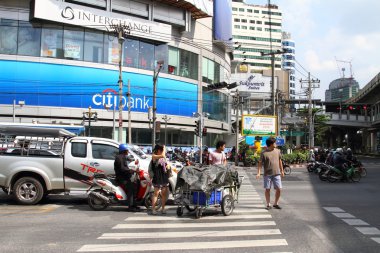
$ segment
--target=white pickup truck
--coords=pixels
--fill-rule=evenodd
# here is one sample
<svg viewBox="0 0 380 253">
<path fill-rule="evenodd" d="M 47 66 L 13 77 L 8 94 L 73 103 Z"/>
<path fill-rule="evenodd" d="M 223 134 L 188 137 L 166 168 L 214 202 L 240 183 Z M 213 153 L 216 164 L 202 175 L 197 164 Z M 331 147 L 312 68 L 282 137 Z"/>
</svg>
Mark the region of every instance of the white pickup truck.
<svg viewBox="0 0 380 253">
<path fill-rule="evenodd" d="M 4 143 L 0 156 L 0 186 L 7 194 L 13 194 L 16 200 L 22 204 L 37 204 L 42 198 L 50 193 L 67 193 L 81 191 L 85 192 L 91 184 L 90 178 L 95 172 L 109 174 L 114 174 L 114 160 L 118 150 L 119 143 L 113 140 L 109 139 L 93 137 L 79 137 L 63 129 L 50 128 L 17 127 L 11 126 L 0 126 L 0 136 L 9 141 L 9 136 L 14 138 L 14 142 L 9 142 L 10 148 L 4 150 Z M 134 156 L 134 162 L 129 165 L 138 167 L 139 160 L 137 156 L 134 152 L 130 150 L 130 154 Z M 171 184 L 175 188 L 176 177 Z M 38 145 L 39 141 L 45 143 L 44 145 Z M 60 147 L 57 143 L 61 143 Z"/>
</svg>

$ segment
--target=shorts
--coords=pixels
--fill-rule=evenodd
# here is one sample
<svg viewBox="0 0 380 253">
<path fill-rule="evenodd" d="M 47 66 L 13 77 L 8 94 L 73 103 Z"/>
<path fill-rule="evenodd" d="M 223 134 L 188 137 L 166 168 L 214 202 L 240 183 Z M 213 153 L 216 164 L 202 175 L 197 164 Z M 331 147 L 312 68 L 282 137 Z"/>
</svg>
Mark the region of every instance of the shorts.
<svg viewBox="0 0 380 253">
<path fill-rule="evenodd" d="M 272 176 L 264 176 L 264 188 L 267 189 L 271 189 L 271 188 L 273 184 L 274 189 L 281 189 L 282 187 L 281 176 L 279 175 L 276 175 Z"/>
</svg>

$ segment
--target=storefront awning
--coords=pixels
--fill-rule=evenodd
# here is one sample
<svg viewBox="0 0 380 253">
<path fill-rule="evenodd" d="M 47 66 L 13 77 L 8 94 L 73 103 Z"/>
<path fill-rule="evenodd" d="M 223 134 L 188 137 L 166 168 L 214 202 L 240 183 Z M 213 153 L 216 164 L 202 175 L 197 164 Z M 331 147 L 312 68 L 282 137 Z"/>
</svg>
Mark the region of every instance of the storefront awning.
<svg viewBox="0 0 380 253">
<path fill-rule="evenodd" d="M 184 9 L 191 12 L 193 18 L 196 19 L 210 17 L 214 16 L 213 15 L 213 3 L 208 0 L 156 0 L 156 2 L 160 2 L 172 6 L 179 8 Z"/>
</svg>

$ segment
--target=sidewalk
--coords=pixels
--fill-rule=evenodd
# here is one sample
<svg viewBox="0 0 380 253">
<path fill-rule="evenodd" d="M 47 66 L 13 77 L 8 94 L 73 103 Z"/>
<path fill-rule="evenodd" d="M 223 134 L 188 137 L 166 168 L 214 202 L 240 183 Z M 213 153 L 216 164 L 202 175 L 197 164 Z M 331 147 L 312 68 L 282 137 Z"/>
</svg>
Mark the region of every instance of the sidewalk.
<svg viewBox="0 0 380 253">
<path fill-rule="evenodd" d="M 290 164 L 291 169 L 306 169 L 307 165 L 307 163 L 304 163 L 300 164 Z M 236 168 L 241 169 L 256 169 L 257 167 L 258 166 L 247 167 L 243 166 L 243 164 L 241 161 L 238 166 L 235 166 Z M 233 165 L 235 163 L 229 163 Z"/>
</svg>

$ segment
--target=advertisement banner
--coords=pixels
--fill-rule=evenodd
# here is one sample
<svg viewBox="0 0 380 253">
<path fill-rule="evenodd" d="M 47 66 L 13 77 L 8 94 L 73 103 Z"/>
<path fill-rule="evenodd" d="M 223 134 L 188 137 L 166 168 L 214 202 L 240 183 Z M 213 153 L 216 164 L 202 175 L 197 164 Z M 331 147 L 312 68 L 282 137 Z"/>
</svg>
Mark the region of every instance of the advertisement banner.
<svg viewBox="0 0 380 253">
<path fill-rule="evenodd" d="M 0 60 L 0 98 L 1 104 L 13 105 L 13 100 L 24 100 L 28 106 L 47 106 L 56 107 L 87 108 L 90 106 L 94 109 L 105 109 L 105 107 L 118 109 L 118 70 L 112 70 L 74 66 L 32 62 L 10 61 Z M 197 111 L 198 91 L 197 85 L 185 82 L 162 77 L 159 77 L 157 84 L 157 113 L 162 114 L 185 116 L 192 116 L 192 113 Z M 127 104 L 127 89 L 126 84 L 124 87 L 122 102 L 124 111 L 127 111 L 130 105 L 131 111 L 142 112 L 148 112 L 149 107 L 153 105 L 152 97 L 153 91 L 152 70 L 152 75 L 146 75 L 127 72 L 123 72 L 123 79 L 125 85 L 129 79 L 131 86 L 131 102 Z"/>
<path fill-rule="evenodd" d="M 240 92 L 257 93 L 270 93 L 271 91 L 271 77 L 264 76 L 260 74 L 244 73 L 237 73 L 235 74 L 231 74 L 231 82 L 237 82 L 238 86 L 237 87 Z"/>
<path fill-rule="evenodd" d="M 130 36 L 140 37 L 159 41 L 168 42 L 171 40 L 172 31 L 171 30 L 171 25 L 161 23 L 154 21 L 154 22 L 139 18 L 119 14 L 78 5 L 73 4 L 62 1 L 50 0 L 34 0 L 33 17 L 34 18 L 58 22 L 60 23 L 69 24 L 103 30 L 110 30 L 112 25 L 121 25 L 128 26 L 131 31 Z"/>
<path fill-rule="evenodd" d="M 276 130 L 276 116 L 260 115 L 243 115 L 242 118 L 242 135 L 247 136 L 275 136 L 277 135 Z"/>
</svg>

